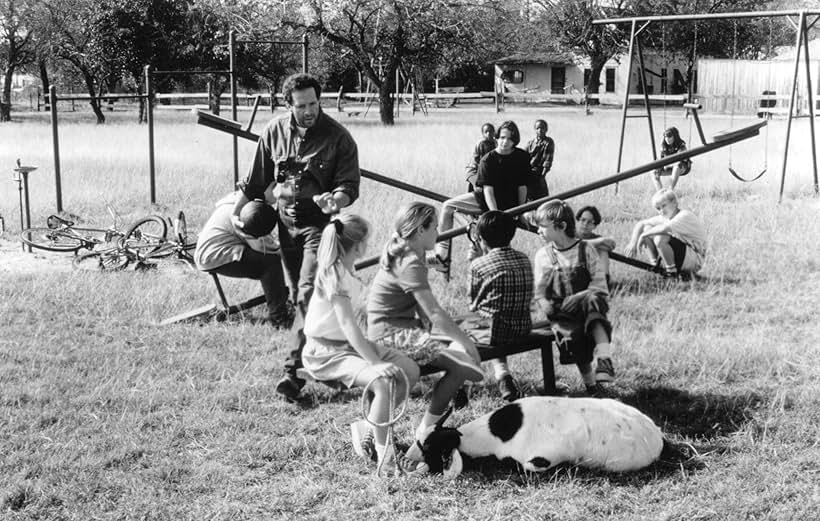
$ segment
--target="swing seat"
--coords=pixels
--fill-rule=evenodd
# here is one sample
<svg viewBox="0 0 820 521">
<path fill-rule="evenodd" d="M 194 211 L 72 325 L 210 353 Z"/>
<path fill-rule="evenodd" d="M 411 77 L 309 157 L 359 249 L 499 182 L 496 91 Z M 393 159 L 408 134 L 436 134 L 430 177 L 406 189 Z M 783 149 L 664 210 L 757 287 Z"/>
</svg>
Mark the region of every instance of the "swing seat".
<svg viewBox="0 0 820 521">
<path fill-rule="evenodd" d="M 764 120 L 748 126 L 735 129 L 731 129 L 719 132 L 713 136 L 713 142 L 719 142 L 732 139 L 737 137 L 758 135 L 761 128 L 767 125 L 767 121 Z"/>
</svg>

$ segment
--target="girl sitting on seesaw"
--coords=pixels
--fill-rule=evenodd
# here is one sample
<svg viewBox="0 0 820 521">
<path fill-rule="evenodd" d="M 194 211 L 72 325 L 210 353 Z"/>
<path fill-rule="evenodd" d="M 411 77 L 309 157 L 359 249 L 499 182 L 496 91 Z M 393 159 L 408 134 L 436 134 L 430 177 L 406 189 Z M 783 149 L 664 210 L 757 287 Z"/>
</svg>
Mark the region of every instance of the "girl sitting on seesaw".
<svg viewBox="0 0 820 521">
<path fill-rule="evenodd" d="M 662 187 L 660 176 L 671 176 L 669 189 L 674 189 L 680 176 L 685 176 L 691 169 L 691 160 L 687 158 L 677 163 L 661 168 L 655 170 L 653 174 L 653 178 L 655 186 L 659 191 Z M 665 130 L 661 144 L 661 158 L 686 150 L 686 143 L 681 138 L 678 129 L 673 126 Z"/>
<path fill-rule="evenodd" d="M 378 345 L 368 340 L 358 325 L 354 309 L 362 309 L 360 298 L 363 294 L 362 285 L 353 274 L 354 261 L 365 253 L 369 228 L 365 220 L 353 214 L 341 214 L 324 227 L 317 253 L 317 270 L 314 294 L 309 305 L 305 321 L 306 344 L 302 356 L 303 365 L 309 374 L 317 380 L 339 382 L 349 388 L 365 386 L 378 377 L 370 388 L 374 393 L 368 418 L 374 424 L 388 421 L 390 404 L 388 398 L 390 378 L 395 380 L 395 399 L 401 399 L 405 393 L 405 383 L 410 389 L 419 379 L 419 368 L 413 361 L 401 352 Z M 354 450 L 360 456 L 381 461 L 386 455 L 387 427 L 372 427 L 367 421 L 361 420 L 351 425 Z M 384 469 L 389 472 L 395 468 L 396 463 L 393 459 L 384 462 Z M 406 380 L 399 375 L 402 370 L 406 376 Z"/>
<path fill-rule="evenodd" d="M 428 269 L 425 262 L 426 252 L 435 249 L 437 236 L 436 208 L 426 203 L 414 202 L 400 209 L 395 225 L 395 230 L 385 248 L 381 260 L 381 266 L 372 283 L 367 302 L 368 336 L 371 340 L 405 351 L 419 365 L 431 365 L 446 372 L 434 386 L 430 403 L 415 433 L 416 441 L 423 440 L 427 430 L 442 416 L 451 400 L 465 381 L 480 381 L 483 377 L 479 354 L 472 339 L 460 328 L 438 302 L 432 292 L 428 280 Z M 415 443 L 407 451 L 404 469 L 411 470 L 423 460 L 419 444 Z M 433 328 L 438 333 L 437 338 L 429 334 Z"/>
<path fill-rule="evenodd" d="M 613 381 L 615 374 L 611 358 L 611 325 L 607 318 L 608 306 L 608 291 L 596 249 L 577 237 L 572 209 L 565 203 L 559 200 L 553 200 L 540 205 L 535 214 L 538 232 L 547 245 L 537 251 L 534 260 L 534 274 L 535 280 L 534 297 L 537 307 L 550 320 L 559 348 L 570 354 L 577 366 L 589 394 L 600 395 L 606 393 L 600 384 Z M 591 363 L 597 357 L 597 367 L 594 372 Z"/>
</svg>

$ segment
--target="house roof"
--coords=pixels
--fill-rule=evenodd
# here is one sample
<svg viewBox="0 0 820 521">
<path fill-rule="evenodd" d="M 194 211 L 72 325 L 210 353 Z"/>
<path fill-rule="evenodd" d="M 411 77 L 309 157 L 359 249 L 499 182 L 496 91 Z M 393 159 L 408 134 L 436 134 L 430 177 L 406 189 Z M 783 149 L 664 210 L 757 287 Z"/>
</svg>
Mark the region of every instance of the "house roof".
<svg viewBox="0 0 820 521">
<path fill-rule="evenodd" d="M 569 53 L 556 52 L 524 53 L 518 53 L 495 60 L 493 63 L 502 65 L 521 64 L 540 64 L 544 65 L 555 64 L 567 65 L 575 63 L 575 58 Z"/>
</svg>

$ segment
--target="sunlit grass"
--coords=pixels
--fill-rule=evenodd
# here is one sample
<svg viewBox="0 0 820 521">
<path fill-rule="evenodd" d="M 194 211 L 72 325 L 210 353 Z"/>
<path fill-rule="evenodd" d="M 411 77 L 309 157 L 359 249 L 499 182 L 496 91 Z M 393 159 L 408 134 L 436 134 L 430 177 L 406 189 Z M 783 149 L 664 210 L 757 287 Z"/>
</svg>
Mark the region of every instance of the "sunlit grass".
<svg viewBox="0 0 820 521">
<path fill-rule="evenodd" d="M 728 149 L 697 157 L 693 172 L 680 183 L 682 204 L 704 217 L 711 242 L 702 280 L 675 284 L 615 263 L 612 276 L 618 283 L 611 301 L 619 398 L 644 410 L 676 441 L 691 443 L 701 456 L 696 461 L 657 466 L 632 475 L 614 476 L 567 467 L 542 475 L 526 475 L 509 466 L 483 467 L 451 483 L 434 478 L 379 482 L 349 448 L 347 424 L 360 416 L 359 392 L 340 393 L 310 384 L 302 406 L 280 402 L 273 389 L 289 346 L 289 335 L 246 320 L 158 328 L 155 321 L 214 300 L 210 279 L 187 272 L 0 274 L 0 519 L 457 519 L 811 519 L 820 505 L 816 482 L 820 417 L 820 329 L 817 325 L 819 205 L 813 194 L 806 120 L 796 121 L 783 204 L 777 204 L 785 125 L 776 119 L 769 130 L 768 173 L 757 183 L 741 184 L 728 174 Z M 134 114 L 113 113 L 111 124 L 99 127 L 81 114 L 66 115 L 60 127 L 64 209 L 89 222 L 109 225 L 108 203 L 128 221 L 153 211 L 170 215 L 183 208 L 196 229 L 233 182 L 230 138 L 194 124 L 193 115 L 159 112 L 157 128 L 157 206 L 148 205 L 147 128 L 133 124 Z M 532 120 L 545 116 L 558 148 L 549 186 L 554 194 L 615 173 L 620 112 L 600 109 L 587 118 L 580 109 L 525 109 L 498 114 L 470 109 L 401 117 L 394 128 L 384 129 L 373 119 L 339 117 L 357 139 L 362 166 L 449 195 L 464 191 L 463 169 L 483 121 L 517 120 L 527 140 Z M 17 228 L 17 193 L 10 174 L 17 156 L 41 168 L 31 175 L 33 221 L 40 224 L 56 205 L 48 119 L 28 115 L 25 122 L 0 125 L 0 166 L 7 165 L 8 179 L 0 182 L 0 209 L 12 237 Z M 651 213 L 649 177 L 642 177 L 571 200 L 571 205 L 597 204 L 606 218 L 601 230 L 623 245 L 635 220 Z M 378 253 L 388 234 L 394 208 L 415 197 L 363 179 L 360 200 L 351 208 L 373 222 L 372 254 Z M 434 291 L 453 313 L 467 309 L 464 238 L 456 238 L 454 281 L 447 285 L 433 275 Z M 625 169 L 652 158 L 645 120 L 629 120 L 623 164 Z M 764 167 L 766 140 L 760 137 L 732 148 L 732 166 L 746 176 Z M 450 423 L 459 424 L 501 404 L 493 382 L 476 386 L 470 408 L 456 413 Z M 530 393 L 541 383 L 536 353 L 512 358 L 512 369 Z M 226 291 L 233 302 L 259 293 L 256 283 L 226 280 Z M 576 369 L 559 366 L 558 378 L 576 391 L 581 388 Z M 688 141 L 688 123 L 676 108 L 668 110 L 666 125 L 677 124 Z M 727 118 L 703 117 L 707 136 L 730 126 Z M 521 233 L 514 244 L 531 255 L 539 245 L 537 237 Z M 426 384 L 418 388 L 409 408 L 411 418 L 423 412 Z M 254 144 L 240 142 L 240 173 L 246 170 Z M 412 422 L 402 420 L 396 435 L 407 442 Z M 662 112 L 655 111 L 656 134 L 664 125 Z"/>
</svg>

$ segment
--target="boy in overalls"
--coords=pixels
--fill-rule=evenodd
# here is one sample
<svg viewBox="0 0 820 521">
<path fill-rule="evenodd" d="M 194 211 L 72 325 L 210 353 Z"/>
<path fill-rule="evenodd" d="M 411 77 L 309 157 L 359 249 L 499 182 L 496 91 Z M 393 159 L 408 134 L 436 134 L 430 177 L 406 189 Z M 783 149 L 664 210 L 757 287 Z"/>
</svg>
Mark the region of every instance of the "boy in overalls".
<svg viewBox="0 0 820 521">
<path fill-rule="evenodd" d="M 539 309 L 550 320 L 563 363 L 576 362 L 589 395 L 606 394 L 601 384 L 613 381 L 615 377 L 611 352 L 611 325 L 607 318 L 608 306 L 608 292 L 604 274 L 596 250 L 583 240 L 576 238 L 575 221 L 572 209 L 565 203 L 559 200 L 552 200 L 540 206 L 536 212 L 535 219 L 546 245 L 536 252 L 534 263 L 534 298 Z M 596 369 L 591 366 L 594 359 L 598 359 Z"/>
</svg>

